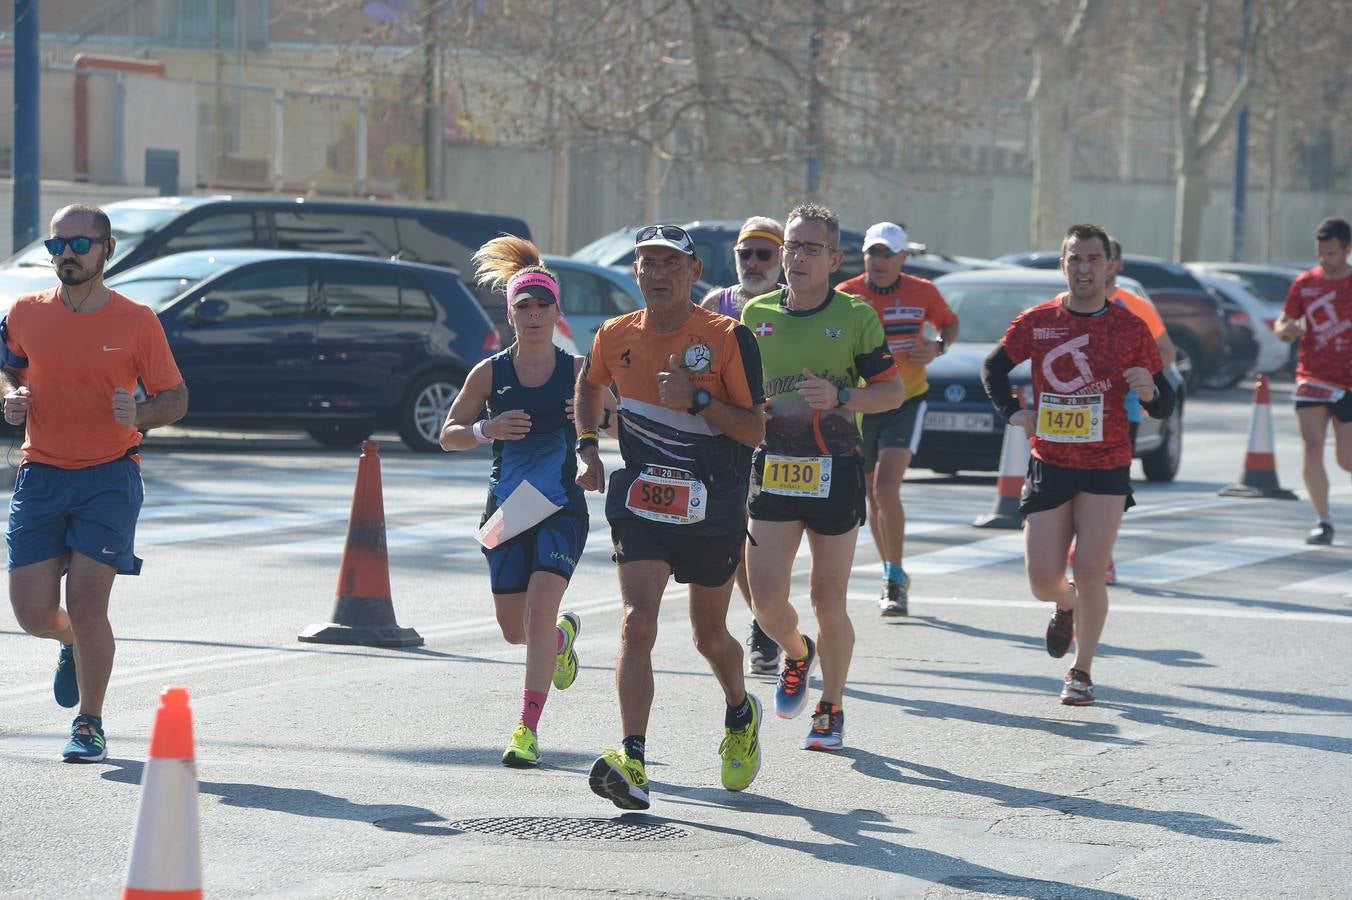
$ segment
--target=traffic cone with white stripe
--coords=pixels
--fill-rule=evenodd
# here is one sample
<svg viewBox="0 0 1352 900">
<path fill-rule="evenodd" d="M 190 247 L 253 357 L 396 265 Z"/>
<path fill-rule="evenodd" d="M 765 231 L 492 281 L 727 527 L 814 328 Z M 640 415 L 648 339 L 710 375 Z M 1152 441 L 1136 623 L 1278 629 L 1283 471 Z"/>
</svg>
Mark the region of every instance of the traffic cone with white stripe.
<svg viewBox="0 0 1352 900">
<path fill-rule="evenodd" d="M 1022 426 L 1007 425 L 1002 445 L 1000 474 L 997 480 L 997 496 L 992 512 L 976 519 L 973 524 L 977 527 L 988 528 L 1016 529 L 1022 527 L 1022 517 L 1019 511 L 1019 502 L 1022 488 L 1027 472 L 1031 451 L 1027 433 Z"/>
<path fill-rule="evenodd" d="M 186 688 L 170 686 L 162 692 L 152 732 L 148 759 L 144 769 L 133 847 L 122 897 L 126 900 L 201 900 L 202 890 L 196 776 L 189 695 Z"/>
<path fill-rule="evenodd" d="M 1276 470 L 1269 386 L 1266 377 L 1260 373 L 1254 395 L 1254 405 L 1249 432 L 1248 445 L 1240 481 L 1219 491 L 1219 495 L 1246 498 L 1297 499 L 1295 493 L 1280 487 Z"/>
</svg>

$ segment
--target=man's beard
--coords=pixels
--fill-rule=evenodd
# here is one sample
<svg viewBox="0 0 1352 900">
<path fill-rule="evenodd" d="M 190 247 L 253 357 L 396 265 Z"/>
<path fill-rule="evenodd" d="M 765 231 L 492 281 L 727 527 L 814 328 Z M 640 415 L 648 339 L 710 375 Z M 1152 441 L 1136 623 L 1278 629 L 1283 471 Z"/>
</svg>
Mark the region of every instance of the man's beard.
<svg viewBox="0 0 1352 900">
<path fill-rule="evenodd" d="M 93 270 L 85 270 L 78 266 L 72 267 L 61 265 L 56 266 L 56 274 L 61 282 L 69 286 L 76 286 L 87 282 L 102 273 L 105 262 L 101 260 Z"/>
<path fill-rule="evenodd" d="M 753 297 L 770 291 L 778 285 L 779 269 L 777 268 L 772 272 L 768 272 L 761 276 L 749 277 L 739 273 L 739 279 L 742 289 L 748 296 Z"/>
</svg>

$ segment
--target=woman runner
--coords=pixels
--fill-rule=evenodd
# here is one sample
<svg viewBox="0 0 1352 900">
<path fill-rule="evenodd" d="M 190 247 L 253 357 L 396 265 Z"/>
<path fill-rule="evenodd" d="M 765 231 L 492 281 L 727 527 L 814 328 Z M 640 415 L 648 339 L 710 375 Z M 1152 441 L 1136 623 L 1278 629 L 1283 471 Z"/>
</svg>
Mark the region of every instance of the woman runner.
<svg viewBox="0 0 1352 900">
<path fill-rule="evenodd" d="M 507 316 L 516 338 L 509 347 L 475 366 L 452 405 L 439 440 L 444 451 L 465 450 L 491 442 L 494 456 L 484 521 L 526 483 L 560 509 L 495 547 L 485 549 L 498 622 L 506 642 L 527 645 L 525 682 L 520 718 L 501 760 L 505 766 L 521 768 L 539 765 L 538 726 L 551 681 L 561 691 L 573 685 L 579 664 L 574 647 L 581 617 L 570 611 L 557 615 L 562 597 L 583 550 L 588 532 L 588 514 L 583 492 L 576 484 L 575 432 L 570 410 L 575 380 L 584 360 L 554 346 L 553 334 L 560 315 L 558 279 L 542 263 L 537 247 L 523 239 L 506 235 L 488 242 L 474 254 L 477 283 L 507 292 Z"/>
</svg>

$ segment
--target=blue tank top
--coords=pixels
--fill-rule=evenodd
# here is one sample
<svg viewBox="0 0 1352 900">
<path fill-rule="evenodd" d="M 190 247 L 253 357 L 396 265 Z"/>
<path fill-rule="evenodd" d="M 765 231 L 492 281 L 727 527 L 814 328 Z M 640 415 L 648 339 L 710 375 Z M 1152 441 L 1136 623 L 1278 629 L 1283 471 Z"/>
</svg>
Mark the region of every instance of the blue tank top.
<svg viewBox="0 0 1352 900">
<path fill-rule="evenodd" d="M 489 481 L 493 509 L 506 500 L 522 481 L 528 481 L 554 504 L 585 514 L 587 508 L 583 490 L 576 485 L 575 426 L 566 416 L 565 402 L 574 392 L 574 357 L 556 346 L 554 371 L 544 385 L 531 388 L 523 387 L 517 377 L 509 348 L 492 357 L 492 386 L 486 414 L 491 418 L 509 410 L 524 410 L 531 418 L 531 430 L 519 441 L 493 441 L 493 464 Z"/>
</svg>

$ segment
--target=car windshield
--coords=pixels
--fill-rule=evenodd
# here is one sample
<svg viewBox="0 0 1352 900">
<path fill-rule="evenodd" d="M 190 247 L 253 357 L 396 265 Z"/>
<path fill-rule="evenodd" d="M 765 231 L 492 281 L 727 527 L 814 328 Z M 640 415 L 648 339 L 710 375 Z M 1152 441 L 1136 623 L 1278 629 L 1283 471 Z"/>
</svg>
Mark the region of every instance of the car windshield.
<svg viewBox="0 0 1352 900">
<path fill-rule="evenodd" d="M 194 253 L 163 257 L 146 263 L 108 279 L 108 286 L 159 312 L 168 307 L 174 299 L 216 273 L 235 264 L 214 254 Z"/>
<path fill-rule="evenodd" d="M 147 234 L 180 215 L 184 211 L 176 208 L 149 208 L 111 204 L 106 210 L 112 227 L 112 236 L 116 239 L 115 250 L 109 262 L 116 261 L 138 246 Z M 40 239 L 28 245 L 8 260 L 5 265 L 26 267 L 31 266 L 51 268 L 51 256 Z"/>
<path fill-rule="evenodd" d="M 628 264 L 633 258 L 635 229 L 623 229 L 605 235 L 575 251 L 571 256 L 575 259 L 600 265 Z"/>
<path fill-rule="evenodd" d="M 950 286 L 939 283 L 942 293 L 961 320 L 960 342 L 996 343 L 1001 339 L 1013 318 L 1026 309 L 1050 299 L 1057 292 L 1045 286 L 1033 285 L 1024 286 L 991 284 L 954 285 Z"/>
<path fill-rule="evenodd" d="M 126 279 L 110 279 L 109 286 L 137 302 L 150 307 L 157 313 L 162 311 L 172 304 L 173 300 L 199 283 L 204 279 L 168 276 L 160 277 L 142 277 L 137 269 L 132 271 Z"/>
</svg>

